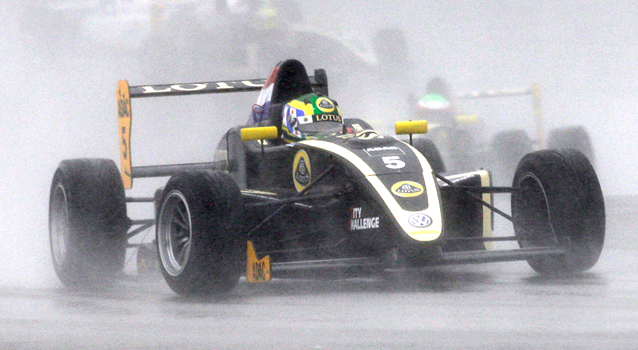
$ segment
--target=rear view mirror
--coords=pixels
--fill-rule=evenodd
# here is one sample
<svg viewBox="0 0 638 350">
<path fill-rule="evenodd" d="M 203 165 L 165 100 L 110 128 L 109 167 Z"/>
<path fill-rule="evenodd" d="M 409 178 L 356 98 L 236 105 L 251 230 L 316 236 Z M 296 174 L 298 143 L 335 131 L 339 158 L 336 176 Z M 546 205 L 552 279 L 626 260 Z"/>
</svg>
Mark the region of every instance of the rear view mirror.
<svg viewBox="0 0 638 350">
<path fill-rule="evenodd" d="M 267 140 L 278 139 L 278 132 L 277 127 L 273 126 L 269 126 L 265 127 L 259 127 L 241 128 L 241 141 Z"/>
<path fill-rule="evenodd" d="M 395 123 L 395 132 L 397 135 L 406 134 L 423 134 L 427 133 L 428 129 L 428 125 L 427 121 L 423 120 L 418 120 L 414 121 L 399 121 Z"/>
<path fill-rule="evenodd" d="M 409 142 L 412 146 L 412 134 L 423 134 L 427 133 L 428 129 L 428 124 L 426 120 L 417 120 L 415 121 L 399 121 L 395 123 L 395 133 L 398 135 L 405 134 L 409 134 Z"/>
</svg>

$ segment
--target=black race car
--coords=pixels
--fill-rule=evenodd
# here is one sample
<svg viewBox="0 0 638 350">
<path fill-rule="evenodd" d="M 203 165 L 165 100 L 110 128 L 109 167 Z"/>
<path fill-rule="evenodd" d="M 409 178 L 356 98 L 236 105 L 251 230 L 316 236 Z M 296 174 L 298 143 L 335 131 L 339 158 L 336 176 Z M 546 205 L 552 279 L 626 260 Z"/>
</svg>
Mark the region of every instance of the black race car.
<svg viewBox="0 0 638 350">
<path fill-rule="evenodd" d="M 428 131 L 426 121 L 396 122 L 396 133 L 406 140 L 376 133 L 364 120 L 343 118 L 343 130 L 292 143 L 281 140 L 281 106 L 298 96 L 313 92 L 329 95 L 325 71 L 319 69 L 309 78 L 303 65 L 294 59 L 280 63 L 267 80 L 220 81 L 191 84 L 131 86 L 125 81 L 118 82 L 118 115 L 121 144 L 121 172 L 111 159 L 74 159 L 62 161 L 54 175 L 50 199 L 50 238 L 54 267 L 60 279 L 68 286 L 94 286 L 114 281 L 123 270 L 126 247 L 140 247 L 127 241 L 149 227 L 156 226 L 155 245 L 161 271 L 170 288 L 183 296 L 229 292 L 245 273 L 247 282 L 259 282 L 293 271 L 382 269 L 469 263 L 525 260 L 542 275 L 559 275 L 578 273 L 594 266 L 603 248 L 605 221 L 603 195 L 595 172 L 585 155 L 573 150 L 542 150 L 525 155 L 518 165 L 512 187 L 492 187 L 488 170 L 447 173 L 435 173 L 424 155 L 411 146 L 412 135 Z M 219 143 L 214 162 L 205 163 L 147 166 L 131 166 L 131 98 L 261 90 L 261 95 L 247 124 L 229 129 Z M 124 189 L 130 189 L 134 178 L 171 176 L 165 186 L 149 197 L 127 197 Z M 135 221 L 126 216 L 129 202 L 155 203 L 155 218 Z M 513 222 L 515 236 L 493 236 L 494 214 Z M 494 194 L 511 194 L 511 215 L 493 206 Z M 489 250 L 493 241 L 517 241 L 520 249 Z"/>
</svg>

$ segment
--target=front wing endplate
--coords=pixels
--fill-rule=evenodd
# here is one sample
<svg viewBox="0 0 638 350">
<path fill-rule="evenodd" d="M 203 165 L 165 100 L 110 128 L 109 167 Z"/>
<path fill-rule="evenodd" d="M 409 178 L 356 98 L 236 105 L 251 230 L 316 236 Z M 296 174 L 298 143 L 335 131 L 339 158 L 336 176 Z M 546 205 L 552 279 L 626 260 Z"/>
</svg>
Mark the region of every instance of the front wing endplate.
<svg viewBox="0 0 638 350">
<path fill-rule="evenodd" d="M 246 277 L 246 281 L 251 283 L 268 282 L 271 278 L 271 271 L 270 256 L 266 256 L 259 261 L 251 241 L 247 241 L 247 260 Z"/>
</svg>

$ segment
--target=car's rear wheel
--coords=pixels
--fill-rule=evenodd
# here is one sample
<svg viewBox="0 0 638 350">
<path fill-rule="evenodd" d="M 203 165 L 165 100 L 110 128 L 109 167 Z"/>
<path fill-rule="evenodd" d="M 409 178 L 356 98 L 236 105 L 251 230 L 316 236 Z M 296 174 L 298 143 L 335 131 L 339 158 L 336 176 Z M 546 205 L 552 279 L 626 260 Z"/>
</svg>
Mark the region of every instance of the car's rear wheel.
<svg viewBox="0 0 638 350">
<path fill-rule="evenodd" d="M 50 244 L 53 263 L 57 276 L 68 287 L 94 287 L 110 284 L 123 269 L 127 242 L 126 234 L 130 225 L 127 215 L 124 189 L 117 167 L 113 161 L 105 159 L 75 159 L 62 161 L 55 173 L 51 186 L 49 212 L 49 224 Z"/>
<path fill-rule="evenodd" d="M 590 136 L 583 126 L 570 126 L 561 128 L 554 129 L 550 132 L 547 143 L 549 149 L 560 149 L 569 148 L 578 150 L 584 154 L 588 158 L 590 162 L 595 163 L 595 156 Z"/>
<path fill-rule="evenodd" d="M 178 174 L 170 179 L 164 190 L 157 222 L 157 244 L 161 270 L 170 288 L 180 295 L 208 295 L 228 292 L 235 287 L 241 274 L 246 238 L 242 228 L 243 207 L 240 190 L 228 174 L 219 172 L 210 174 L 205 172 Z"/>
<path fill-rule="evenodd" d="M 595 265 L 602 251 L 605 233 L 605 213 L 603 196 L 597 176 L 591 164 L 583 154 L 576 150 L 543 150 L 528 154 L 521 160 L 516 170 L 513 186 L 519 190 L 512 195 L 512 213 L 514 221 L 514 228 L 521 248 L 557 246 L 566 250 L 564 255 L 536 257 L 528 260 L 531 267 L 542 275 L 565 275 L 584 271 Z"/>
</svg>

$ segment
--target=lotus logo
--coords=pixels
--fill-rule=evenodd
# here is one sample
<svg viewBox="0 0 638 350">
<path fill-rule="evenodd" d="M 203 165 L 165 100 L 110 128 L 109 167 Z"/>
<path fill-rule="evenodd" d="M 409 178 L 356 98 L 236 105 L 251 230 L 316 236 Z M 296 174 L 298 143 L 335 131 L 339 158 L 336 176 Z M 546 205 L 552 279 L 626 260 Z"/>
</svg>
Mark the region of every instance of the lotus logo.
<svg viewBox="0 0 638 350">
<path fill-rule="evenodd" d="M 319 110 L 323 111 L 328 113 L 334 111 L 335 107 L 333 103 L 328 99 L 323 97 L 321 97 L 317 99 L 316 104 Z"/>
<path fill-rule="evenodd" d="M 432 223 L 432 219 L 427 215 L 419 213 L 411 215 L 408 219 L 408 223 L 414 227 L 421 228 L 427 227 L 431 225 Z"/>
<path fill-rule="evenodd" d="M 303 150 L 299 150 L 294 158 L 293 165 L 292 173 L 294 185 L 299 193 L 309 185 L 312 179 L 311 165 L 310 160 L 307 153 Z"/>
<path fill-rule="evenodd" d="M 306 186 L 309 184 L 310 180 L 310 175 L 304 159 L 302 157 L 299 161 L 296 172 L 295 173 L 295 178 L 301 185 Z"/>
<path fill-rule="evenodd" d="M 401 181 L 392 185 L 391 190 L 394 195 L 401 197 L 415 197 L 421 195 L 423 192 L 423 187 L 421 184 L 411 181 Z"/>
</svg>

